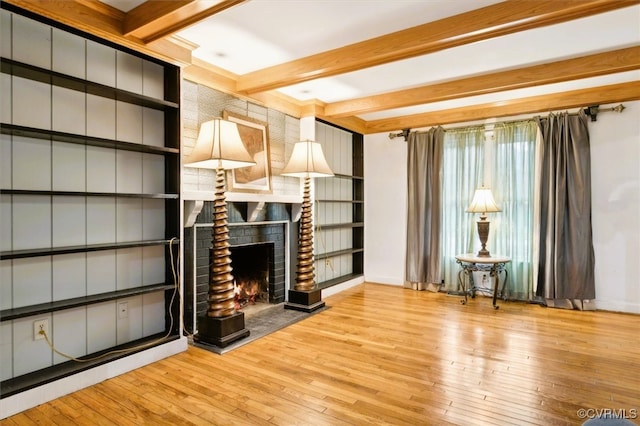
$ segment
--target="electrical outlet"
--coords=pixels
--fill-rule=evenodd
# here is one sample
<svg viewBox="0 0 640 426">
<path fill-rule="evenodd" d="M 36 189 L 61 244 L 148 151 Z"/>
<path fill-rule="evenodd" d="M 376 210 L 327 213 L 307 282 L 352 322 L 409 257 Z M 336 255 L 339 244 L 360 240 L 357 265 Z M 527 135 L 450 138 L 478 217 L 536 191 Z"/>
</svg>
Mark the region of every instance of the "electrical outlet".
<svg viewBox="0 0 640 426">
<path fill-rule="evenodd" d="M 128 302 L 122 302 L 118 304 L 118 318 L 120 319 L 124 319 L 128 318 Z"/>
<path fill-rule="evenodd" d="M 45 338 L 45 336 L 39 332 L 44 331 L 48 336 L 49 332 L 49 323 L 48 319 L 41 319 L 43 320 L 38 320 L 34 321 L 33 325 L 34 327 L 34 340 L 40 340 Z"/>
</svg>

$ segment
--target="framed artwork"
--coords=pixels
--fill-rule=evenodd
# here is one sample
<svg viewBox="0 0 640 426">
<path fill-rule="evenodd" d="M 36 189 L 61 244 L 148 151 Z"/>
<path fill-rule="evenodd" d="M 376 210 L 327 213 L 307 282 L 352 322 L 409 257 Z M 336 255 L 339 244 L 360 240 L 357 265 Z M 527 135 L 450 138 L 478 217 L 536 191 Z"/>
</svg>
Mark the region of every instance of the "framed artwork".
<svg viewBox="0 0 640 426">
<path fill-rule="evenodd" d="M 256 165 L 230 170 L 231 177 L 228 181 L 229 187 L 229 191 L 238 192 L 248 192 L 271 193 L 272 189 L 271 184 L 271 171 L 270 150 L 268 136 L 268 124 L 258 120 L 235 114 L 225 110 L 223 113 L 223 118 L 237 124 L 241 139 L 250 155 L 256 163 Z"/>
</svg>

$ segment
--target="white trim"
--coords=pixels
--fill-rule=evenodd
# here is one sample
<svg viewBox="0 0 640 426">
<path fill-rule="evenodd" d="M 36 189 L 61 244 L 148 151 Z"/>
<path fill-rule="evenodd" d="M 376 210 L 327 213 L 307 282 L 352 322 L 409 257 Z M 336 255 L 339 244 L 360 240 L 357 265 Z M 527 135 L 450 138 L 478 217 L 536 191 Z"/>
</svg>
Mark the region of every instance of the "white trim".
<svg viewBox="0 0 640 426">
<path fill-rule="evenodd" d="M 106 380 L 187 350 L 188 345 L 186 336 L 179 339 L 161 345 L 90 369 L 13 395 L 0 400 L 0 420 L 79 390 L 99 383 Z"/>
<path fill-rule="evenodd" d="M 400 286 L 404 286 L 405 282 L 401 279 L 396 276 L 392 276 L 374 275 L 373 276 L 367 275 L 366 277 L 366 281 L 372 283 L 376 283 L 390 285 Z"/>
<path fill-rule="evenodd" d="M 322 290 L 322 297 L 323 299 L 351 288 L 361 284 L 365 282 L 364 276 L 358 277 L 333 286 L 327 288 Z"/>
<path fill-rule="evenodd" d="M 640 314 L 640 304 L 631 302 L 621 301 L 600 301 L 595 299 L 596 310 L 598 310 L 627 313 L 636 314 Z"/>
</svg>

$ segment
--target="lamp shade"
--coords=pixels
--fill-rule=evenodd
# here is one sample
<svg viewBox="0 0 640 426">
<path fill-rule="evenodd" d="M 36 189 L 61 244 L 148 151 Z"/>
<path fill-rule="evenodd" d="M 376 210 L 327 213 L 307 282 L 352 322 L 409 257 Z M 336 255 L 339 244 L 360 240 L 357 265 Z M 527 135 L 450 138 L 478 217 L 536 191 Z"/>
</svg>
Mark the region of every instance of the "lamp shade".
<svg viewBox="0 0 640 426">
<path fill-rule="evenodd" d="M 322 177 L 333 176 L 333 173 L 326 161 L 322 150 L 322 146 L 319 143 L 308 140 L 296 143 L 288 163 L 281 174 L 284 175 L 298 177 Z"/>
<path fill-rule="evenodd" d="M 185 162 L 185 167 L 192 167 L 212 169 L 216 169 L 220 167 L 224 169 L 232 169 L 254 165 L 255 163 L 246 149 L 243 143 L 238 130 L 237 124 L 220 118 L 216 118 L 212 120 L 202 123 L 195 146 L 192 152 Z"/>
<path fill-rule="evenodd" d="M 482 187 L 475 190 L 474 196 L 471 203 L 466 211 L 474 213 L 479 213 L 500 212 L 501 210 L 497 205 L 493 197 L 492 193 L 490 189 L 485 187 Z"/>
</svg>

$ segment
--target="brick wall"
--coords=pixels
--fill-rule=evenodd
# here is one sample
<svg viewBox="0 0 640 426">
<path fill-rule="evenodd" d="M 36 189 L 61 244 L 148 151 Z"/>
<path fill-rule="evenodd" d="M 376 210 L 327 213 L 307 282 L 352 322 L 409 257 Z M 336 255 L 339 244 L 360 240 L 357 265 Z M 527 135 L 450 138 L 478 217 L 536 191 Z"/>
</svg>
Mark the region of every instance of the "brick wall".
<svg viewBox="0 0 640 426">
<path fill-rule="evenodd" d="M 246 203 L 237 203 L 228 203 L 229 229 L 229 241 L 231 246 L 244 245 L 254 243 L 273 243 L 273 263 L 270 268 L 269 283 L 269 303 L 280 303 L 285 301 L 286 281 L 286 269 L 289 268 L 289 277 L 295 267 L 295 254 L 297 250 L 297 224 L 291 222 L 290 212 L 287 205 L 279 203 L 268 203 L 254 223 L 246 221 Z M 205 315 L 207 308 L 207 296 L 209 277 L 209 249 L 212 245 L 211 226 L 204 226 L 212 223 L 213 202 L 205 202 L 202 210 L 196 220 L 196 226 L 185 229 L 184 237 L 185 241 L 184 269 L 185 287 L 184 296 L 185 326 L 188 331 L 193 331 L 193 295 L 195 286 L 196 300 L 196 316 Z M 286 252 L 288 248 L 290 255 L 290 265 L 286 265 Z M 288 224 L 289 236 L 284 232 Z M 193 267 L 195 259 L 195 272 Z"/>
<path fill-rule="evenodd" d="M 222 117 L 225 110 L 229 112 L 267 123 L 272 175 L 271 179 L 272 195 L 295 195 L 300 194 L 300 182 L 298 178 L 280 176 L 293 149 L 294 144 L 300 140 L 300 120 L 296 118 L 275 110 L 240 99 L 227 94 L 190 81 L 183 80 L 182 85 L 183 102 L 182 107 L 183 123 L 182 132 L 182 152 L 183 158 L 188 158 L 195 144 L 200 124 L 216 117 Z M 215 187 L 215 171 L 187 167 L 182 170 L 183 190 L 188 191 L 213 191 Z"/>
</svg>

